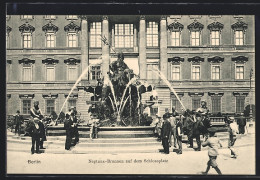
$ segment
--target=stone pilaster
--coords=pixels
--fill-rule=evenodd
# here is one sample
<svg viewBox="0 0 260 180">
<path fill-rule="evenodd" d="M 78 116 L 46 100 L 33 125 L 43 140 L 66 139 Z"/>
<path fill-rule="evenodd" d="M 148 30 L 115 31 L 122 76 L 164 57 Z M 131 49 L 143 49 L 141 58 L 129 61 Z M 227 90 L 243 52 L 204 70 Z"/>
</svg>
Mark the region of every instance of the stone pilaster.
<svg viewBox="0 0 260 180">
<path fill-rule="evenodd" d="M 162 73 L 163 73 L 166 78 L 167 76 L 167 67 L 168 69 L 167 64 L 167 23 L 166 18 L 167 18 L 166 16 L 162 16 L 160 22 L 160 69 Z"/>
<path fill-rule="evenodd" d="M 81 68 L 81 72 L 83 72 L 89 65 L 89 58 L 88 41 L 88 24 L 87 17 L 86 15 L 82 15 L 80 16 L 81 20 L 81 62 L 82 60 Z M 82 78 L 84 79 L 88 79 L 88 73 L 86 73 L 86 75 Z"/>
<path fill-rule="evenodd" d="M 110 55 L 109 45 L 102 42 L 102 75 L 108 74 L 106 73 L 109 72 Z M 108 18 L 107 16 L 103 16 L 102 21 L 102 37 L 106 39 L 108 43 L 112 43 L 110 42 L 109 31 L 109 23 Z"/>
<path fill-rule="evenodd" d="M 145 16 L 141 16 L 140 18 L 139 35 L 139 60 L 140 66 L 139 64 L 140 74 L 140 79 L 146 79 L 147 74 L 147 70 L 146 53 L 146 25 Z"/>
</svg>

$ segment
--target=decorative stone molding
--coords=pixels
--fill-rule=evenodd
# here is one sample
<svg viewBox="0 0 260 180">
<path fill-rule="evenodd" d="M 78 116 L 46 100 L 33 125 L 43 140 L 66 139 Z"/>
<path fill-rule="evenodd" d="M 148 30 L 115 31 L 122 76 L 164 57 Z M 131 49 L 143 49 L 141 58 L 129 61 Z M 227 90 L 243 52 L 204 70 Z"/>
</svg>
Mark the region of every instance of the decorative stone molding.
<svg viewBox="0 0 260 180">
<path fill-rule="evenodd" d="M 108 16 L 104 15 L 103 17 L 102 15 L 102 20 L 108 20 Z"/>
<path fill-rule="evenodd" d="M 220 63 L 224 61 L 224 60 L 225 59 L 218 56 L 214 56 L 216 57 L 208 58 L 208 62 L 215 63 Z"/>
<path fill-rule="evenodd" d="M 42 97 L 45 99 L 54 99 L 58 98 L 58 94 L 53 94 L 49 93 L 51 94 L 42 94 Z"/>
<path fill-rule="evenodd" d="M 224 94 L 224 92 L 208 92 L 208 95 L 211 96 L 223 96 Z"/>
<path fill-rule="evenodd" d="M 236 96 L 246 96 L 250 93 L 248 92 L 233 92 L 233 95 Z"/>
<path fill-rule="evenodd" d="M 10 99 L 11 98 L 11 94 L 7 94 L 7 99 Z"/>
<path fill-rule="evenodd" d="M 49 23 L 43 26 L 42 29 L 45 33 L 49 31 L 53 31 L 56 32 L 60 29 L 58 27 L 53 24 L 51 23 L 53 22 L 49 22 Z"/>
<path fill-rule="evenodd" d="M 194 22 L 187 26 L 187 27 L 189 30 L 190 31 L 194 31 L 198 30 L 201 31 L 204 27 L 205 26 L 197 21 L 194 21 Z"/>
<path fill-rule="evenodd" d="M 171 57 L 173 58 L 168 58 L 168 62 L 177 63 L 184 62 L 184 58 L 178 57 Z"/>
<path fill-rule="evenodd" d="M 52 58 L 47 58 L 43 60 L 42 59 L 42 63 L 46 65 L 54 65 L 60 62 L 58 61 L 60 60 L 56 60 Z"/>
<path fill-rule="evenodd" d="M 9 34 L 12 30 L 12 28 L 8 26 L 6 26 L 6 32 Z"/>
<path fill-rule="evenodd" d="M 167 16 L 166 15 L 162 15 L 161 18 L 161 20 L 166 20 L 167 18 Z"/>
<path fill-rule="evenodd" d="M 232 57 L 232 61 L 235 61 L 237 63 L 244 63 L 248 61 L 248 58 L 244 56 L 238 56 L 236 57 Z"/>
<path fill-rule="evenodd" d="M 239 21 L 231 25 L 231 28 L 235 31 L 241 30 L 245 32 L 248 27 L 248 24 L 245 23 L 241 21 Z"/>
<path fill-rule="evenodd" d="M 168 29 L 172 31 L 182 31 L 184 27 L 181 23 L 177 22 L 174 22 L 168 26 Z"/>
<path fill-rule="evenodd" d="M 203 92 L 188 92 L 188 95 L 192 97 L 197 96 L 201 97 L 205 95 L 204 94 Z"/>
<path fill-rule="evenodd" d="M 29 32 L 27 33 L 32 33 L 36 30 L 35 29 L 32 25 L 28 24 L 28 22 L 26 22 L 26 23 L 20 26 L 19 29 L 20 32 L 24 33 Z"/>
<path fill-rule="evenodd" d="M 33 99 L 34 98 L 34 94 L 19 94 L 19 98 L 24 99 Z"/>
<path fill-rule="evenodd" d="M 140 20 L 145 20 L 147 18 L 143 15 L 141 15 L 140 18 Z"/>
<path fill-rule="evenodd" d="M 22 58 L 24 59 L 18 60 L 19 64 L 21 64 L 30 65 L 35 63 L 35 60 L 31 60 L 27 58 Z"/>
<path fill-rule="evenodd" d="M 88 19 L 87 15 L 79 15 L 78 17 L 82 20 L 87 20 Z"/>
<path fill-rule="evenodd" d="M 8 65 L 9 64 L 12 64 L 12 60 L 7 60 Z"/>
<path fill-rule="evenodd" d="M 202 17 L 202 15 L 189 15 L 190 19 L 194 19 L 195 20 L 203 18 Z"/>
<path fill-rule="evenodd" d="M 72 94 L 74 93 L 70 94 L 69 98 L 73 99 L 77 99 L 78 98 L 78 94 Z M 68 96 L 68 94 L 64 94 L 64 97 L 67 98 Z"/>
<path fill-rule="evenodd" d="M 184 92 L 177 92 L 177 95 L 183 97 L 184 96 Z M 171 92 L 171 96 L 175 96 L 174 93 Z"/>
<path fill-rule="evenodd" d="M 204 58 L 198 57 L 200 56 L 196 56 L 192 58 L 188 58 L 189 63 L 190 62 L 197 63 L 204 62 Z"/>
<path fill-rule="evenodd" d="M 66 32 L 75 31 L 77 32 L 81 30 L 79 26 L 77 25 L 72 21 L 73 22 L 69 22 L 71 23 L 67 25 L 64 27 L 64 29 Z"/>
<path fill-rule="evenodd" d="M 214 22 L 210 24 L 206 27 L 211 31 L 215 30 L 218 31 L 223 31 L 221 30 L 225 27 L 224 26 L 222 23 L 216 22 Z"/>
<path fill-rule="evenodd" d="M 81 60 L 73 58 L 69 58 L 65 60 L 64 59 L 64 63 L 68 65 L 76 65 L 81 62 L 79 61 Z"/>
</svg>

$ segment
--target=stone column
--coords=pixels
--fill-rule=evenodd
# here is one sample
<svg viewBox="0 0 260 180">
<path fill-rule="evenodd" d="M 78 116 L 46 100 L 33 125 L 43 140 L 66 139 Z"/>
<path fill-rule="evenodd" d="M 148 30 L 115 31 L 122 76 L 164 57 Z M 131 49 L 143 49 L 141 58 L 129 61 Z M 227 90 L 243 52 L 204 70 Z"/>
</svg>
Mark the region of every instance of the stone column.
<svg viewBox="0 0 260 180">
<path fill-rule="evenodd" d="M 110 55 L 109 45 L 106 44 L 102 42 L 102 75 L 108 74 L 106 73 L 109 72 Z M 107 42 L 110 43 L 109 28 L 108 16 L 103 16 L 102 21 L 102 37 L 107 39 Z"/>
<path fill-rule="evenodd" d="M 89 58 L 88 41 L 88 24 L 87 17 L 86 15 L 82 15 L 80 16 L 81 20 L 81 62 L 82 60 L 81 69 L 81 74 L 89 65 Z M 88 78 L 88 73 L 86 73 L 86 75 L 82 78 L 87 80 Z"/>
<path fill-rule="evenodd" d="M 166 78 L 167 76 L 167 27 L 166 18 L 167 18 L 166 16 L 162 16 L 160 22 L 160 71 L 163 73 Z"/>
<path fill-rule="evenodd" d="M 147 68 L 146 53 L 146 25 L 145 16 L 141 16 L 140 18 L 139 35 L 139 65 L 140 79 L 146 79 L 147 72 Z"/>
</svg>

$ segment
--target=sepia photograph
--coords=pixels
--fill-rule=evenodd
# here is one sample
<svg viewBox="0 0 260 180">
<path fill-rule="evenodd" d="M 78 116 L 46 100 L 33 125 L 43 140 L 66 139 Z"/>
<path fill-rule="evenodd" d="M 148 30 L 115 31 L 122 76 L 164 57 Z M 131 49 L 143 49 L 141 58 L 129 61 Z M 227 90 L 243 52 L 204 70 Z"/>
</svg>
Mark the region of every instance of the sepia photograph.
<svg viewBox="0 0 260 180">
<path fill-rule="evenodd" d="M 6 14 L 6 165 L 6 173 L 10 175 L 21 174 L 88 174 L 179 175 L 256 175 L 255 98 L 255 15 L 215 15 L 173 14 L 161 14 L 119 15 L 102 13 L 93 15 L 87 12 L 83 15 L 76 12 L 69 14 Z"/>
</svg>

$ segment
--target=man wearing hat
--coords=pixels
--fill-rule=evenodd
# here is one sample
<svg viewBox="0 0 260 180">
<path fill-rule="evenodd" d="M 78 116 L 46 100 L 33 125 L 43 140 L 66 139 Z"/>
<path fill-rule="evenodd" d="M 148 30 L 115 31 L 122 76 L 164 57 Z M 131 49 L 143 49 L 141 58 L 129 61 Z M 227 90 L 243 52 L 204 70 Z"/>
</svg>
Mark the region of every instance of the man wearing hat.
<svg viewBox="0 0 260 180">
<path fill-rule="evenodd" d="M 32 142 L 31 153 L 34 154 L 36 148 L 36 153 L 38 154 L 40 153 L 39 148 L 40 150 L 40 141 L 42 137 L 41 136 L 41 130 L 39 126 L 39 119 L 35 117 L 34 119 L 30 121 L 28 126 L 27 127 L 27 131 L 30 135 L 32 138 Z"/>
<path fill-rule="evenodd" d="M 196 150 L 197 151 L 201 151 L 201 142 L 200 138 L 201 130 L 203 127 L 204 126 L 202 122 L 202 118 L 201 113 L 196 112 L 195 115 L 195 121 L 193 131 L 193 137 L 197 138 L 196 139 L 197 145 L 198 146 Z"/>
<path fill-rule="evenodd" d="M 163 118 L 164 122 L 163 122 L 161 134 L 162 140 L 162 144 L 164 149 L 164 153 L 167 154 L 169 154 L 169 138 L 171 134 L 171 125 L 169 121 L 168 120 L 169 118 L 170 117 L 165 114 L 163 116 Z"/>
<path fill-rule="evenodd" d="M 75 136 L 75 140 L 74 144 L 78 143 L 79 141 L 79 135 L 78 128 L 78 124 L 77 115 L 76 117 L 77 113 L 76 108 L 73 106 L 71 106 L 70 109 L 70 115 L 72 119 L 74 125 L 73 130 L 73 135 Z"/>
<path fill-rule="evenodd" d="M 244 113 L 241 113 L 239 118 L 237 119 L 237 123 L 239 127 L 239 134 L 244 134 L 245 133 L 246 119 L 244 116 Z"/>
<path fill-rule="evenodd" d="M 15 134 L 18 132 L 19 137 L 21 133 L 21 125 L 23 122 L 23 118 L 20 114 L 20 112 L 21 111 L 17 110 L 16 115 L 14 117 L 15 130 Z"/>
<path fill-rule="evenodd" d="M 231 153 L 231 158 L 236 158 L 237 156 L 236 152 L 233 146 L 234 146 L 236 139 L 236 134 L 238 134 L 239 133 L 237 124 L 233 121 L 235 121 L 234 117 L 229 117 L 228 131 L 229 133 L 228 148 L 230 149 Z"/>
</svg>

